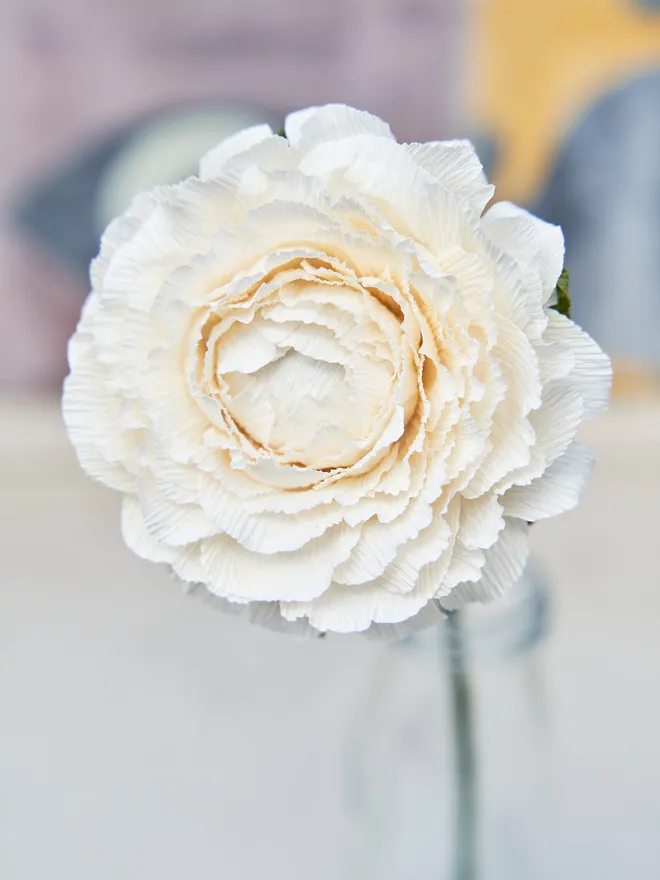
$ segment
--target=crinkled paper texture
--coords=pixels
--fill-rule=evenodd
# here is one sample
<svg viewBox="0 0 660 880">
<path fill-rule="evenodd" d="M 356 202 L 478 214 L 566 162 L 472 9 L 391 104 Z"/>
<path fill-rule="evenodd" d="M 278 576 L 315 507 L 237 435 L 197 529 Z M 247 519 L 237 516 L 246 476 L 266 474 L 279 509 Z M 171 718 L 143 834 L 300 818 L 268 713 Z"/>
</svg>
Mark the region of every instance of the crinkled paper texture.
<svg viewBox="0 0 660 880">
<path fill-rule="evenodd" d="M 167 564 L 181 580 L 269 626 L 295 631 L 369 632 L 395 636 L 435 620 L 446 609 L 498 597 L 520 576 L 528 553 L 528 524 L 574 507 L 592 466 L 588 454 L 574 442 L 579 423 L 605 409 L 610 383 L 610 362 L 582 330 L 550 307 L 565 253 L 561 231 L 509 203 L 485 209 L 493 194 L 469 141 L 398 144 L 385 123 L 369 114 L 339 105 L 306 109 L 287 118 L 285 139 L 262 124 L 224 141 L 201 161 L 200 176 L 141 195 L 107 230 L 92 269 L 92 290 L 71 343 L 63 406 L 70 436 L 87 473 L 124 494 L 122 529 L 126 542 L 140 557 Z"/>
</svg>

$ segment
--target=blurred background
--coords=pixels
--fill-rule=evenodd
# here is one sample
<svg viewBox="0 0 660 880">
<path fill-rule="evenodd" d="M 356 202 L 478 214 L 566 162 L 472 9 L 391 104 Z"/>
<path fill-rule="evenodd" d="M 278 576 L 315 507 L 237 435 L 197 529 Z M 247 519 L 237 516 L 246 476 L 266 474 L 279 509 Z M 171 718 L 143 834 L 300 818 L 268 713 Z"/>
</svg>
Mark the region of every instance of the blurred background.
<svg viewBox="0 0 660 880">
<path fill-rule="evenodd" d="M 660 5 L 654 0 L 245 0 L 115 0 L 0 0 L 0 622 L 0 875 L 8 880 L 179 877 L 347 878 L 339 852 L 356 824 L 344 807 L 345 741 L 349 739 L 385 650 L 354 639 L 300 644 L 254 629 L 181 596 L 164 573 L 132 558 L 118 537 L 118 500 L 80 474 L 61 425 L 57 398 L 66 367 L 65 346 L 88 290 L 87 269 L 105 225 L 143 188 L 188 176 L 205 150 L 234 130 L 266 119 L 278 128 L 288 110 L 338 100 L 386 117 L 400 141 L 471 136 L 500 197 L 515 200 L 565 229 L 575 319 L 614 357 L 614 407 L 584 435 L 599 464 L 581 509 L 535 529 L 534 546 L 553 585 L 553 625 L 543 648 L 543 682 L 557 796 L 553 834 L 565 878 L 660 878 L 659 642 L 660 564 L 656 534 L 660 513 Z"/>
</svg>

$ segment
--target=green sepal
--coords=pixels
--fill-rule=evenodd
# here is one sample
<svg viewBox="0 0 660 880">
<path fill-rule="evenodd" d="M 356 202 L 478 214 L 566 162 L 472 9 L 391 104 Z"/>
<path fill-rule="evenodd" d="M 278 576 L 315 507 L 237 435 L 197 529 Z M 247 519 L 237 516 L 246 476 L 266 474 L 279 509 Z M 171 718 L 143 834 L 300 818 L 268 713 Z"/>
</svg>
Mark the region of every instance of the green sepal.
<svg viewBox="0 0 660 880">
<path fill-rule="evenodd" d="M 556 297 L 556 303 L 550 306 L 561 314 L 570 318 L 571 305 L 571 301 L 569 293 L 569 273 L 568 268 L 564 267 L 559 277 L 554 293 Z"/>
</svg>

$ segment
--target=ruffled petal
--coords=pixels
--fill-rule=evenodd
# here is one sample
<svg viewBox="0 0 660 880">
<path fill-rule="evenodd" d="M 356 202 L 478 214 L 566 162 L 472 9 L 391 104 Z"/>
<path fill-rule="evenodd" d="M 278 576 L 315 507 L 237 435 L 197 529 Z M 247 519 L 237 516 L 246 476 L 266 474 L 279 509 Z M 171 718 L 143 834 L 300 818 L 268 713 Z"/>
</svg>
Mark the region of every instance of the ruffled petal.
<svg viewBox="0 0 660 880">
<path fill-rule="evenodd" d="M 584 418 L 590 418 L 601 414 L 606 410 L 609 400 L 612 378 L 612 365 L 610 359 L 600 348 L 595 341 L 570 319 L 554 310 L 550 310 L 547 329 L 544 334 L 544 340 L 551 344 L 558 344 L 570 350 L 574 358 L 573 366 L 569 374 L 569 382 L 582 396 L 584 404 Z"/>
<path fill-rule="evenodd" d="M 160 492 L 152 475 L 145 471 L 140 474 L 138 481 L 139 500 L 145 525 L 149 534 L 159 541 L 174 546 L 183 546 L 214 534 L 215 527 L 199 505 L 177 503 L 170 501 Z"/>
<path fill-rule="evenodd" d="M 331 104 L 318 107 L 312 107 L 289 114 L 285 122 L 285 134 L 293 146 L 303 151 L 307 151 L 320 144 L 364 134 L 372 135 L 379 138 L 394 139 L 389 126 L 379 118 L 369 113 L 339 104 Z"/>
<path fill-rule="evenodd" d="M 352 587 L 334 584 L 313 602 L 281 602 L 281 614 L 288 620 L 297 620 L 302 617 L 307 617 L 311 626 L 322 632 L 330 631 L 339 633 L 362 632 L 368 629 L 373 623 L 384 624 L 396 624 L 411 618 L 426 606 L 431 596 L 431 591 L 413 590 L 404 594 L 393 593 L 383 588 L 379 582 L 374 582 Z"/>
<path fill-rule="evenodd" d="M 69 436 L 75 448 L 81 465 L 90 476 L 122 492 L 134 492 L 136 487 L 135 464 L 139 451 L 141 436 L 139 431 L 123 431 L 120 415 L 123 403 L 121 395 L 109 391 L 104 381 L 104 374 L 95 357 L 90 337 L 80 330 L 69 343 L 69 358 L 72 370 L 64 383 L 62 406 L 63 415 Z M 103 451 L 108 445 L 122 442 L 124 455 L 123 460 L 111 460 Z"/>
<path fill-rule="evenodd" d="M 201 562 L 204 572 L 203 581 L 210 592 L 226 598 L 238 597 L 236 601 L 269 601 L 310 600 L 324 593 L 331 584 L 333 570 L 346 559 L 359 539 L 359 531 L 342 524 L 328 530 L 321 536 L 310 541 L 298 550 L 266 555 L 247 550 L 230 537 L 220 534 L 201 541 Z"/>
<path fill-rule="evenodd" d="M 564 264 L 564 237 L 560 227 L 546 222 L 510 202 L 498 202 L 489 209 L 482 220 L 482 226 L 494 242 L 505 252 L 511 255 L 524 266 L 529 266 L 537 272 L 543 286 L 544 302 L 548 300 L 554 291 Z"/>
<path fill-rule="evenodd" d="M 505 515 L 532 522 L 568 511 L 576 506 L 593 469 L 593 458 L 579 443 L 572 443 L 564 453 L 539 477 L 526 486 L 514 486 L 500 498 Z"/>
<path fill-rule="evenodd" d="M 336 583 L 349 586 L 363 584 L 380 576 L 397 556 L 402 544 L 417 537 L 432 521 L 433 513 L 430 505 L 412 501 L 402 515 L 389 523 L 384 523 L 375 518 L 366 522 L 362 529 L 360 539 L 348 560 L 336 569 L 334 579 Z"/>
<path fill-rule="evenodd" d="M 398 623 L 372 623 L 365 635 L 371 639 L 382 641 L 400 640 L 411 636 L 438 623 L 446 618 L 437 600 L 429 600 L 418 613 Z"/>
<path fill-rule="evenodd" d="M 520 578 L 524 570 L 529 553 L 529 525 L 517 519 L 507 518 L 505 527 L 496 543 L 488 550 L 484 552 L 485 559 L 481 577 L 478 581 L 459 583 L 449 594 L 441 599 L 442 606 L 448 610 L 457 610 L 471 602 L 488 602 L 500 597 Z"/>
<path fill-rule="evenodd" d="M 153 562 L 172 564 L 179 552 L 179 548 L 173 547 L 163 543 L 153 536 L 146 527 L 139 499 L 136 495 L 127 495 L 123 498 L 121 512 L 121 524 L 122 536 L 127 546 L 137 555 L 142 558 Z"/>
<path fill-rule="evenodd" d="M 554 382 L 545 387 L 541 407 L 530 415 L 529 420 L 534 430 L 537 445 L 543 452 L 545 463 L 549 465 L 565 452 L 575 437 L 584 411 L 583 399 L 578 391 L 565 382 Z"/>
<path fill-rule="evenodd" d="M 494 544 L 505 525 L 501 503 L 497 496 L 491 493 L 472 500 L 461 498 L 459 538 L 466 549 L 487 549 Z"/>
<path fill-rule="evenodd" d="M 472 207 L 480 214 L 494 194 L 495 187 L 488 184 L 482 165 L 477 156 L 472 143 L 468 140 L 451 140 L 422 143 L 404 144 L 406 151 L 414 158 L 418 165 L 426 170 L 442 186 L 466 198 Z"/>
<path fill-rule="evenodd" d="M 260 124 L 242 130 L 227 138 L 203 156 L 200 162 L 200 179 L 205 180 L 220 176 L 229 160 L 246 151 L 253 146 L 273 136 L 272 128 L 267 124 Z"/>
</svg>

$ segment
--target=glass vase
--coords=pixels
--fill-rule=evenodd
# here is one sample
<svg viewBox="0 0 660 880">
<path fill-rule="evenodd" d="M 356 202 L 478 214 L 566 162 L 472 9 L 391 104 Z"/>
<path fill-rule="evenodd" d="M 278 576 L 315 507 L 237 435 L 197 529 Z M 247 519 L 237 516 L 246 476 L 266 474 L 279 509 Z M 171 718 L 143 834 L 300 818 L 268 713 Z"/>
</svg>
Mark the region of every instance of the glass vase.
<svg viewBox="0 0 660 880">
<path fill-rule="evenodd" d="M 470 606 L 429 629 L 388 647 L 354 724 L 348 759 L 348 774 L 355 838 L 349 875 L 357 880 L 532 880 L 551 876 L 549 840 L 549 775 L 547 771 L 545 694 L 541 644 L 548 625 L 548 591 L 538 568 L 531 563 L 519 583 L 503 598 L 488 605 Z"/>
</svg>

